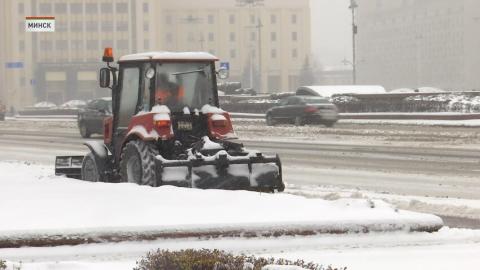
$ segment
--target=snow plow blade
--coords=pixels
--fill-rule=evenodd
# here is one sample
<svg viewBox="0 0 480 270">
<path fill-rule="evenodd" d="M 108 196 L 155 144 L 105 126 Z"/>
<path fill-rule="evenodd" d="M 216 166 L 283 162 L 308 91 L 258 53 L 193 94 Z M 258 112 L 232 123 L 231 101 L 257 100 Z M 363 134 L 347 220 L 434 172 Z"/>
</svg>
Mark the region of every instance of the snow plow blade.
<svg viewBox="0 0 480 270">
<path fill-rule="evenodd" d="M 85 156 L 58 156 L 56 157 L 55 168 L 55 175 L 58 176 L 65 176 L 69 178 L 77 179 L 81 179 L 81 172 L 82 164 L 84 157 Z"/>
<path fill-rule="evenodd" d="M 265 156 L 259 152 L 254 155 L 240 156 L 231 156 L 225 151 L 220 151 L 214 156 L 204 156 L 199 153 L 187 160 L 165 160 L 161 156 L 157 156 L 156 161 L 157 177 L 157 186 L 162 185 L 170 185 L 203 189 L 242 190 L 269 192 L 283 192 L 285 188 L 282 178 L 282 166 L 279 156 Z"/>
</svg>

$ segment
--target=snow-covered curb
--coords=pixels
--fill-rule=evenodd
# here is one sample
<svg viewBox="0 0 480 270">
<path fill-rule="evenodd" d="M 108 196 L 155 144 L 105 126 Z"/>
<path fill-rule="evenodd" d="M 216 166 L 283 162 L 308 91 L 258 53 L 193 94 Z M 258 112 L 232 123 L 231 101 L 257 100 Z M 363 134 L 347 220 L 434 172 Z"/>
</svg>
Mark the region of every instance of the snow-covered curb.
<svg viewBox="0 0 480 270">
<path fill-rule="evenodd" d="M 262 194 L 253 192 L 185 189 L 170 187 L 154 188 L 129 184 L 90 183 L 52 176 L 53 168 L 27 164 L 1 162 L 0 167 L 1 176 L 0 183 L 1 196 L 0 201 L 0 247 L 10 247 L 28 244 L 35 246 L 61 244 L 72 244 L 162 238 L 190 237 L 247 236 L 309 235 L 319 233 L 339 233 L 406 230 L 411 231 L 435 231 L 442 227 L 442 220 L 436 216 L 398 210 L 383 201 L 375 201 L 363 199 L 344 199 L 333 201 L 313 199 L 287 194 Z"/>
<path fill-rule="evenodd" d="M 336 187 L 320 186 L 303 186 L 289 185 L 286 191 L 290 194 L 312 198 L 319 198 L 329 200 L 334 199 L 336 200 L 344 198 L 360 198 L 374 200 L 382 200 L 389 204 L 393 205 L 400 209 L 434 214 L 436 215 L 467 219 L 480 220 L 480 201 L 471 199 L 465 199 L 437 197 L 409 196 L 375 192 L 365 190 L 341 189 Z"/>
</svg>

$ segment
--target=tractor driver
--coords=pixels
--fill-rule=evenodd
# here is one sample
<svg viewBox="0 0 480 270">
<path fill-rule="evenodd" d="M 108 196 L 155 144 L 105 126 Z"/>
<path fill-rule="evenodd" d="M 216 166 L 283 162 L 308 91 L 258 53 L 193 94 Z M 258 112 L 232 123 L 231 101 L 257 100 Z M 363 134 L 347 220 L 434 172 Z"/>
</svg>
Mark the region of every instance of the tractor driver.
<svg viewBox="0 0 480 270">
<path fill-rule="evenodd" d="M 156 90 L 155 95 L 155 99 L 156 103 L 161 105 L 165 105 L 171 108 L 171 109 L 177 107 L 181 107 L 182 103 L 185 93 L 184 87 L 174 82 L 170 81 L 167 74 L 161 73 L 158 77 Z"/>
</svg>

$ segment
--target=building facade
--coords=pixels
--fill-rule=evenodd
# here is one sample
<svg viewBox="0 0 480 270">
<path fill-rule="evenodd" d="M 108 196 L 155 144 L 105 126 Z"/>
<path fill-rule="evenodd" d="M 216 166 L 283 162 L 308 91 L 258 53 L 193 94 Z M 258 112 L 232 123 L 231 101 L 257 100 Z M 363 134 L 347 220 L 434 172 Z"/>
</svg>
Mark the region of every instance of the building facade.
<svg viewBox="0 0 480 270">
<path fill-rule="evenodd" d="M 264 92 L 287 91 L 297 87 L 300 69 L 310 51 L 310 17 L 309 0 L 265 0 L 262 5 L 257 7 L 239 6 L 237 0 L 204 0 L 200 1 L 180 0 L 175 1 L 161 0 L 8 0 L 0 2 L 1 27 L 0 58 L 3 62 L 0 68 L 0 98 L 7 101 L 8 105 L 20 108 L 42 100 L 59 104 L 72 99 L 88 99 L 109 95 L 108 91 L 97 88 L 98 69 L 104 64 L 100 61 L 104 47 L 113 47 L 115 56 L 145 51 L 161 50 L 182 51 L 208 51 L 218 56 L 222 62 L 228 62 L 231 69 L 231 81 L 242 81 L 245 87 L 252 86 Z M 26 16 L 55 16 L 55 33 L 34 33 L 25 31 L 25 20 Z M 262 74 L 261 80 L 256 74 Z"/>
<path fill-rule="evenodd" d="M 114 47 L 116 55 L 126 54 L 139 51 L 151 50 L 153 44 L 157 37 L 154 26 L 158 6 L 154 0 L 135 1 L 131 0 L 111 0 L 107 1 L 85 0 L 8 0 L 0 1 L 2 20 L 1 26 L 0 59 L 4 60 L 0 72 L 0 91 L 10 106 L 19 107 L 30 105 L 37 101 L 48 101 L 59 104 L 72 99 L 88 99 L 111 95 L 108 91 L 98 88 L 97 76 L 98 70 L 102 65 L 101 58 L 104 47 Z M 55 32 L 38 33 L 25 31 L 25 20 L 26 16 L 55 16 Z"/>
<path fill-rule="evenodd" d="M 262 92 L 291 91 L 298 86 L 299 73 L 305 60 L 309 56 L 311 48 L 310 19 L 310 13 L 309 0 L 292 1 L 288 0 L 266 0 L 258 6 L 239 5 L 239 1 L 231 0 L 208 0 L 200 1 L 180 0 L 174 1 L 162 0 L 163 14 L 164 36 L 161 47 L 167 50 L 208 51 L 217 56 L 225 62 L 229 62 L 231 69 L 231 81 L 241 81 L 244 87 L 252 87 Z M 261 79 L 255 76 L 261 73 Z"/>
<path fill-rule="evenodd" d="M 480 1 L 471 0 L 357 0 L 359 7 L 357 11 L 357 23 L 359 28 L 357 52 L 358 80 L 360 84 L 382 84 L 386 89 L 405 88 L 416 88 L 426 86 L 431 86 L 449 90 L 465 90 L 480 89 L 480 77 L 477 73 L 480 67 L 480 55 L 477 50 L 480 46 Z"/>
</svg>

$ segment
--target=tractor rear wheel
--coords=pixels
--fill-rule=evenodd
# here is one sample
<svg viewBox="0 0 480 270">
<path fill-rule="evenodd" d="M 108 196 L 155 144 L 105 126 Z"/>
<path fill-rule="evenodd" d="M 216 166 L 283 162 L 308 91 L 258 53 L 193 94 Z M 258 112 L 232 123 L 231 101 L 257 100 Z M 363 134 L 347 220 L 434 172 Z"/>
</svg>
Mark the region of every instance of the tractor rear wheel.
<svg viewBox="0 0 480 270">
<path fill-rule="evenodd" d="M 147 143 L 139 140 L 135 140 L 127 143 L 122 151 L 120 165 L 120 171 L 122 182 L 135 183 L 141 185 L 146 185 L 155 186 L 157 185 L 155 165 L 155 156 L 159 154 L 153 144 Z"/>
<path fill-rule="evenodd" d="M 86 155 L 82 162 L 81 177 L 82 180 L 92 182 L 98 182 L 102 181 L 101 173 L 100 173 L 98 164 L 96 162 L 95 156 L 90 151 L 90 153 Z"/>
</svg>

